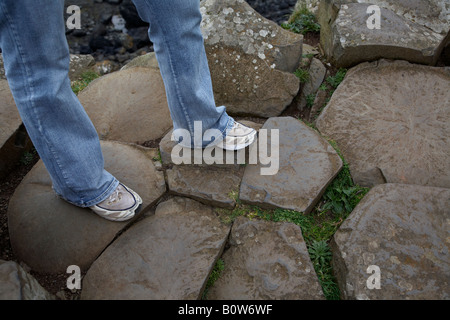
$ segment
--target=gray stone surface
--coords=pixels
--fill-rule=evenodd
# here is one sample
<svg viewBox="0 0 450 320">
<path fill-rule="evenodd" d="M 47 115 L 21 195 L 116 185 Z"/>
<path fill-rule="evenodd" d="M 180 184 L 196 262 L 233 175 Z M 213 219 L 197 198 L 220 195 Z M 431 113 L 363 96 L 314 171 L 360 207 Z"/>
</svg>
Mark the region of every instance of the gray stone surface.
<svg viewBox="0 0 450 320">
<path fill-rule="evenodd" d="M 373 188 L 357 206 L 335 234 L 331 243 L 333 254 L 333 268 L 336 274 L 342 297 L 343 299 L 416 300 L 429 299 L 446 300 L 450 298 L 449 280 L 450 270 L 449 250 L 450 210 L 450 189 L 396 184 L 383 184 Z M 373 265 L 379 267 L 379 289 L 370 287 L 377 282 L 372 277 L 376 277 L 374 271 L 367 272 L 368 267 Z"/>
<path fill-rule="evenodd" d="M 193 198 L 201 202 L 220 207 L 229 208 L 234 208 L 239 192 L 239 188 L 244 168 L 233 169 L 229 168 L 222 168 L 210 166 L 201 167 L 197 166 L 174 166 L 170 169 L 166 170 L 168 187 L 171 193 L 179 195 Z"/>
<path fill-rule="evenodd" d="M 230 239 L 230 248 L 226 250 L 223 256 L 225 268 L 219 279 L 214 284 L 212 288 L 208 291 L 207 298 L 211 300 L 255 300 L 260 299 L 269 300 L 278 299 L 301 300 L 324 299 L 323 293 L 309 256 L 300 227 L 291 223 L 279 223 L 238 217 L 233 224 Z"/>
<path fill-rule="evenodd" d="M 246 166 L 240 190 L 240 199 L 244 202 L 266 207 L 277 207 L 309 213 L 322 195 L 328 185 L 338 173 L 342 166 L 342 161 L 330 144 L 315 131 L 300 121 L 291 117 L 277 117 L 268 119 L 260 131 L 266 128 L 269 139 L 267 149 L 271 151 L 271 129 L 279 130 L 279 145 L 273 144 L 279 151 L 279 171 L 273 175 L 261 175 L 261 168 L 268 167 L 260 161 L 265 157 L 260 157 L 257 164 L 250 164 Z"/>
<path fill-rule="evenodd" d="M 373 4 L 389 9 L 406 19 L 413 21 L 432 30 L 437 33 L 442 34 L 447 33 L 450 27 L 450 22 L 449 18 L 450 12 L 450 6 L 447 0 L 358 0 L 344 1 L 340 0 L 334 2 L 347 2 Z M 330 1 L 324 1 L 325 3 Z"/>
<path fill-rule="evenodd" d="M 41 160 L 37 165 L 26 175 L 11 199 L 8 210 L 8 222 L 11 244 L 14 252 L 20 261 L 24 261 L 31 269 L 38 272 L 47 273 L 65 272 L 69 265 L 78 265 L 82 270 L 86 270 L 99 254 L 103 251 L 119 232 L 133 221 L 121 222 L 110 222 L 96 215 L 89 209 L 85 209 L 74 206 L 58 198 L 53 191 L 51 180 Z M 165 182 L 162 172 L 157 172 L 150 157 L 140 148 L 115 142 L 103 141 L 102 148 L 105 160 L 105 168 L 125 184 L 140 194 L 143 200 L 142 213 L 151 207 L 165 191 Z"/>
<path fill-rule="evenodd" d="M 102 254 L 96 261 L 83 279 L 83 289 L 81 298 L 89 300 L 94 299 L 136 299 L 171 299 L 188 300 L 200 298 L 211 270 L 222 251 L 228 236 L 229 228 L 222 224 L 213 212 L 212 208 L 190 199 L 176 197 L 159 204 L 154 215 L 141 220 L 124 233 L 109 247 Z"/>
<path fill-rule="evenodd" d="M 56 298 L 46 291 L 33 276 L 27 273 L 20 265 L 13 261 L 0 260 L 0 300 L 53 300 Z"/>
<path fill-rule="evenodd" d="M 254 115 L 264 117 L 277 116 L 288 106 L 299 90 L 299 81 L 293 74 L 301 59 L 303 37 L 283 29 L 275 23 L 264 18 L 255 11 L 243 0 L 206 0 L 201 3 L 203 19 L 201 25 L 212 76 L 214 92 L 217 105 L 225 105 L 229 113 L 235 115 Z"/>
<path fill-rule="evenodd" d="M 450 12 L 450 6 L 443 0 L 431 0 L 423 1 L 419 0 L 391 1 L 362 1 L 342 0 L 323 0 L 319 6 L 318 19 L 321 26 L 321 43 L 326 55 L 339 67 L 350 67 L 362 62 L 376 60 L 381 58 L 406 60 L 411 62 L 432 65 L 436 64 L 442 50 L 442 42 L 450 27 L 450 21 L 447 16 Z M 367 21 L 371 15 L 366 12 L 368 7 L 373 4 L 380 6 L 381 10 L 381 28 L 372 30 L 367 27 Z"/>
<path fill-rule="evenodd" d="M 78 96 L 97 130 L 101 139 L 113 140 L 132 143 L 140 143 L 161 138 L 173 126 L 169 111 L 163 82 L 159 70 L 139 67 L 124 70 L 115 72 L 101 77 L 90 83 L 88 87 L 81 91 Z"/>
<path fill-rule="evenodd" d="M 450 138 L 450 93 L 449 89 L 450 73 L 448 68 L 439 68 L 416 65 L 403 61 L 390 62 L 382 60 L 374 63 L 365 63 L 351 69 L 316 122 L 317 127 L 322 134 L 336 141 L 350 167 L 351 174 L 356 184 L 370 186 L 385 182 L 415 184 L 450 188 L 450 150 L 448 142 Z"/>
</svg>

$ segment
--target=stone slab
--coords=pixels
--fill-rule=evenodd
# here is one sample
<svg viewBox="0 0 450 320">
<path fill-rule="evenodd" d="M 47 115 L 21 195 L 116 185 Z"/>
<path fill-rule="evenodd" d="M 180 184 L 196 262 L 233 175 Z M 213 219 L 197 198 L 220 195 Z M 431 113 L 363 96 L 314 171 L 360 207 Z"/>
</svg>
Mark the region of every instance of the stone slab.
<svg viewBox="0 0 450 320">
<path fill-rule="evenodd" d="M 167 103 L 164 85 L 159 70 L 141 67 L 136 67 L 111 73 L 96 79 L 77 95 L 96 128 L 101 139 L 141 144 L 146 141 L 160 139 L 173 125 Z"/>
<path fill-rule="evenodd" d="M 403 60 L 422 64 L 435 65 L 439 58 L 443 47 L 442 43 L 450 27 L 448 16 L 450 12 L 450 7 L 442 0 L 431 0 L 427 1 L 415 0 L 396 1 L 390 0 L 369 1 L 343 0 L 325 0 L 320 3 L 318 14 L 318 19 L 321 26 L 321 44 L 327 56 L 339 67 L 350 67 L 365 61 L 374 61 L 382 58 Z M 369 5 L 376 5 L 380 7 L 381 25 L 379 29 L 369 29 L 366 22 L 373 13 L 366 13 Z"/>
<path fill-rule="evenodd" d="M 294 224 L 285 222 L 279 223 L 238 217 L 233 224 L 230 239 L 230 248 L 224 253 L 223 258 L 225 267 L 220 277 L 208 291 L 207 298 L 211 300 L 303 300 L 324 299 L 323 293 L 309 256 L 300 228 Z"/>
<path fill-rule="evenodd" d="M 450 188 L 450 150 L 448 142 L 450 138 L 450 88 L 450 68 L 438 68 L 412 64 L 404 61 L 382 61 L 371 63 L 365 63 L 349 70 L 344 80 L 336 90 L 327 106 L 316 121 L 317 127 L 322 134 L 335 141 L 349 164 L 352 177 L 357 184 L 368 187 L 385 182 L 415 184 Z"/>
<path fill-rule="evenodd" d="M 333 266 L 343 299 L 410 300 L 448 300 L 450 296 L 449 276 L 450 272 L 449 244 L 450 228 L 450 189 L 397 184 L 384 184 L 375 187 L 366 195 L 334 235 L 331 244 L 333 255 Z M 375 287 L 377 280 L 376 269 L 366 270 L 371 266 L 378 267 L 379 288 Z"/>
<path fill-rule="evenodd" d="M 209 64 L 211 71 L 214 93 L 217 105 L 225 105 L 230 115 L 251 115 L 263 117 L 277 116 L 288 106 L 299 90 L 299 80 L 293 73 L 299 64 L 302 54 L 303 36 L 285 30 L 272 21 L 267 20 L 259 14 L 243 0 L 207 0 L 201 2 L 201 10 L 203 19 L 201 25 Z"/>
<path fill-rule="evenodd" d="M 230 229 L 220 222 L 213 212 L 211 207 L 203 205 L 191 199 L 176 197 L 159 204 L 154 215 L 141 220 L 124 233 L 109 247 L 102 254 L 94 263 L 83 279 L 83 288 L 81 298 L 85 300 L 144 300 L 148 299 L 157 300 L 185 300 L 200 299 L 210 273 L 222 251 Z"/>
<path fill-rule="evenodd" d="M 222 207 L 231 209 L 235 207 L 243 172 L 244 167 L 237 169 L 212 167 L 208 166 L 202 168 L 190 166 L 175 166 L 166 170 L 167 182 L 170 193 L 182 196 L 186 196 L 207 204 L 214 206 Z"/>
<path fill-rule="evenodd" d="M 53 300 L 56 298 L 45 290 L 34 277 L 25 271 L 20 265 L 13 261 L 0 260 L 0 300 Z"/>
<path fill-rule="evenodd" d="M 274 117 L 267 120 L 261 130 L 266 129 L 268 134 L 267 149 L 270 153 L 272 143 L 279 151 L 278 169 L 275 174 L 263 175 L 261 169 L 269 166 L 262 164 L 268 160 L 260 156 L 257 164 L 250 164 L 246 166 L 240 190 L 240 198 L 242 202 L 272 208 L 277 207 L 309 213 L 317 202 L 327 187 L 342 168 L 342 161 L 330 144 L 315 131 L 300 121 L 291 117 Z M 271 130 L 278 130 L 280 143 L 272 142 Z M 275 160 L 270 166 L 275 167 Z"/>
</svg>

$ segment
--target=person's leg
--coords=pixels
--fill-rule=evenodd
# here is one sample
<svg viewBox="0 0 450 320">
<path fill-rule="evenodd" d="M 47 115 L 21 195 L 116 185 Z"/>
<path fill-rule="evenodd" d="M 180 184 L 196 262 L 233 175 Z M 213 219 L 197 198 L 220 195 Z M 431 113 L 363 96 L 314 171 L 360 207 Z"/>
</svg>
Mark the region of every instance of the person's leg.
<svg viewBox="0 0 450 320">
<path fill-rule="evenodd" d="M 64 0 L 1 0 L 0 5 L 0 44 L 3 54 L 6 76 L 24 124 L 34 145 L 45 165 L 51 177 L 54 190 L 63 198 L 79 207 L 88 207 L 100 203 L 113 193 L 119 183 L 111 174 L 104 170 L 104 163 L 98 136 L 94 127 L 71 88 L 68 76 L 69 62 L 69 53 L 67 41 L 65 37 L 64 4 Z"/>
<path fill-rule="evenodd" d="M 139 14 L 142 19 L 150 24 L 149 36 L 154 45 L 155 52 L 165 86 L 168 103 L 175 130 L 179 129 L 188 130 L 192 138 L 194 133 L 194 121 L 201 121 L 202 133 L 209 129 L 215 129 L 222 134 L 221 140 L 234 124 L 234 119 L 227 115 L 224 106 L 216 107 L 213 92 L 211 78 L 206 55 L 203 38 L 200 27 L 202 17 L 200 11 L 199 0 L 173 0 L 169 1 L 149 0 L 133 0 Z M 203 141 L 203 147 L 207 145 L 209 141 Z"/>
</svg>

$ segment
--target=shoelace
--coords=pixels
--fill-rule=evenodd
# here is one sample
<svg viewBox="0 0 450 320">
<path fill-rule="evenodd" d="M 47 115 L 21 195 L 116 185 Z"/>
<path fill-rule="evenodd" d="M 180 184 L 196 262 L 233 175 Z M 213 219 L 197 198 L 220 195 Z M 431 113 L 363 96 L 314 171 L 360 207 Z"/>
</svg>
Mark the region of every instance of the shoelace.
<svg viewBox="0 0 450 320">
<path fill-rule="evenodd" d="M 109 205 L 116 202 L 120 201 L 122 197 L 121 195 L 122 195 L 120 191 L 117 188 L 108 198 L 108 205 Z"/>
</svg>

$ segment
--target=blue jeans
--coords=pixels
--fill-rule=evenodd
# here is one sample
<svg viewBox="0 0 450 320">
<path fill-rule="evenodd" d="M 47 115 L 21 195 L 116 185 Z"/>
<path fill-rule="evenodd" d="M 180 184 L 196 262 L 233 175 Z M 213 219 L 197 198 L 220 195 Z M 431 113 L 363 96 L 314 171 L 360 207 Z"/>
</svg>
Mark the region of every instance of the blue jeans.
<svg viewBox="0 0 450 320">
<path fill-rule="evenodd" d="M 70 203 L 82 207 L 89 207 L 106 199 L 118 185 L 117 179 L 104 169 L 104 161 L 97 132 L 76 96 L 72 91 L 68 74 L 70 57 L 67 41 L 65 37 L 64 0 L 0 0 L 0 48 L 2 49 L 6 76 L 23 122 L 36 149 L 50 174 L 55 192 Z M 174 0 L 170 1 L 148 0 L 133 0 L 142 19 L 150 23 L 149 34 L 153 43 L 166 89 L 168 104 L 175 129 L 183 129 L 193 133 L 195 121 L 201 121 L 203 130 L 214 129 L 225 135 L 234 123 L 233 119 L 226 114 L 225 107 L 216 107 L 214 100 L 210 75 L 200 28 L 201 16 L 199 8 L 199 0 Z"/>
</svg>

